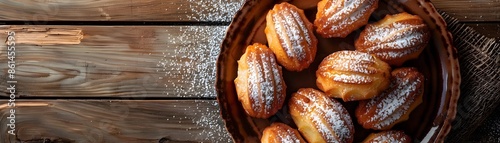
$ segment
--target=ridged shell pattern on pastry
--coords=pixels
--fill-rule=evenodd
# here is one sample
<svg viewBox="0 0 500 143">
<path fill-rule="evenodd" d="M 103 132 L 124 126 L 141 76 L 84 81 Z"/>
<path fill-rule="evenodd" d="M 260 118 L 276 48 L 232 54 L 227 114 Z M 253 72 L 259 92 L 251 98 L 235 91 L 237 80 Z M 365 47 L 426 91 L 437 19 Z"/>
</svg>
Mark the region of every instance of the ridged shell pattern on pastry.
<svg viewBox="0 0 500 143">
<path fill-rule="evenodd" d="M 374 54 L 391 65 L 399 66 L 404 62 L 409 59 L 417 58 L 420 53 L 427 45 L 430 38 L 429 30 L 427 26 L 420 17 L 406 13 L 402 13 L 394 15 L 388 15 L 383 19 L 376 23 L 367 25 L 365 29 L 361 34 L 355 44 L 356 49 L 362 52 L 366 52 Z"/>
<path fill-rule="evenodd" d="M 289 103 L 290 109 L 290 113 L 299 130 L 308 142 L 337 142 L 348 143 L 353 141 L 354 129 L 351 117 L 348 112 L 341 103 L 332 98 L 330 98 L 320 91 L 310 88 L 302 88 L 292 95 Z"/>
<path fill-rule="evenodd" d="M 306 143 L 298 131 L 285 124 L 281 123 L 273 123 L 263 131 L 263 137 L 261 138 L 261 142 L 264 143 Z"/>
<path fill-rule="evenodd" d="M 286 94 L 286 86 L 282 76 L 281 67 L 278 65 L 272 52 L 267 46 L 260 44 L 255 44 L 247 47 L 246 51 L 242 57 L 238 62 L 238 76 L 235 80 L 238 98 L 242 103 L 245 110 L 250 116 L 260 118 L 267 118 L 277 112 L 282 106 L 284 102 Z"/>
<path fill-rule="evenodd" d="M 323 0 L 318 3 L 318 12 L 314 24 L 317 28 L 316 32 L 326 38 L 335 37 L 345 37 L 353 31 L 367 24 L 369 18 L 371 14 L 378 6 L 378 0 Z"/>
<path fill-rule="evenodd" d="M 356 111 L 356 116 L 359 122 L 363 127 L 378 130 L 384 130 L 392 128 L 396 123 L 407 120 L 409 112 L 411 112 L 417 105 L 421 103 L 424 84 L 424 76 L 418 72 L 416 68 L 400 68 L 394 70 L 392 73 L 392 79 L 390 87 L 380 95 L 372 99 L 365 101 L 361 101 Z"/>
<path fill-rule="evenodd" d="M 326 57 L 321 63 L 316 73 L 317 77 L 317 84 L 320 89 L 332 97 L 341 98 L 346 101 L 369 99 L 375 96 L 388 87 L 389 83 L 390 69 L 389 65 L 372 55 L 356 51 L 338 51 Z"/>
<path fill-rule="evenodd" d="M 295 71 L 299 71 L 308 67 L 315 57 L 317 49 L 317 40 L 313 32 L 313 25 L 307 19 L 303 13 L 303 11 L 292 5 L 285 2 L 276 5 L 270 10 L 266 18 L 267 20 L 265 32 L 271 49 L 276 55 L 279 63 L 288 70 Z"/>
<path fill-rule="evenodd" d="M 373 133 L 367 137 L 367 139 L 362 142 L 365 143 L 411 143 L 411 138 L 402 131 L 399 131 L 392 130 L 388 131 L 384 131 L 379 133 Z"/>
</svg>

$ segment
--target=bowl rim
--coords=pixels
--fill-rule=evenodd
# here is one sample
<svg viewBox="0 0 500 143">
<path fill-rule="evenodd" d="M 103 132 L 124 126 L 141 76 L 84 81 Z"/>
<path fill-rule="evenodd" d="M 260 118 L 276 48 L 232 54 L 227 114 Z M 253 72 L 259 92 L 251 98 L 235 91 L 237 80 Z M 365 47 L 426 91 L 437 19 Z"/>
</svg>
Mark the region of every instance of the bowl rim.
<svg viewBox="0 0 500 143">
<path fill-rule="evenodd" d="M 428 141 L 437 142 L 443 142 L 450 131 L 452 126 L 452 123 L 456 116 L 458 100 L 460 96 L 460 90 L 461 78 L 457 51 L 453 44 L 453 36 L 448 30 L 446 22 L 434 6 L 431 1 L 427 0 L 383 0 L 386 1 L 404 3 L 411 2 L 415 3 L 427 13 L 436 25 L 436 27 L 439 32 L 445 48 L 445 50 L 448 56 L 447 58 L 448 62 L 444 66 L 448 66 L 448 77 L 446 77 L 448 85 L 446 95 L 448 101 L 445 105 L 444 110 L 446 114 L 442 115 L 444 119 L 442 122 L 436 125 L 438 130 L 437 135 L 435 132 Z M 244 21 L 241 17 L 248 13 L 250 7 L 263 0 L 245 0 L 244 4 L 240 8 L 236 13 L 227 29 L 223 40 L 220 46 L 220 52 L 216 62 L 216 75 L 215 86 L 217 97 L 217 101 L 219 104 L 220 113 L 225 127 L 233 140 L 236 141 L 233 132 L 238 131 L 234 126 L 226 126 L 233 122 L 230 117 L 229 111 L 226 111 L 228 104 L 220 101 L 226 100 L 224 88 L 222 89 L 224 70 L 225 65 L 221 61 L 221 59 L 225 59 L 229 55 L 223 54 L 231 47 L 227 46 L 233 41 L 234 32 L 240 24 L 240 23 Z"/>
</svg>

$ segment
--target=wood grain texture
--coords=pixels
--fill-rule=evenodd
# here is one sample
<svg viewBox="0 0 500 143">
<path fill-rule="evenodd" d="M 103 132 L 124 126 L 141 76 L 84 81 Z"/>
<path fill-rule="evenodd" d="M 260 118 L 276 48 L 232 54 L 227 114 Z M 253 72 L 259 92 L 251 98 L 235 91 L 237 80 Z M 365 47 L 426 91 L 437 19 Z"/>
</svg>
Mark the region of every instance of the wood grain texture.
<svg viewBox="0 0 500 143">
<path fill-rule="evenodd" d="M 456 18 L 462 22 L 475 22 L 479 21 L 486 22 L 500 22 L 500 0 L 431 0 L 437 9 L 441 10 L 447 13 L 451 16 Z"/>
<path fill-rule="evenodd" d="M 25 96 L 90 97 L 131 97 L 138 99 L 149 97 L 167 97 L 215 98 L 214 88 L 215 72 L 215 62 L 220 50 L 219 45 L 225 33 L 226 26 L 121 26 L 116 27 L 112 26 L 1 26 L 0 31 L 0 39 L 7 40 L 7 31 L 16 31 L 16 54 L 15 58 L 16 66 L 17 95 Z M 61 43 L 67 40 L 60 37 L 59 43 L 55 42 L 49 45 L 41 45 L 39 36 L 29 37 L 20 35 L 47 34 L 40 29 L 47 31 L 65 31 L 78 30 L 84 35 L 79 44 Z M 7 43 L 0 43 L 0 78 L 8 81 L 7 74 Z M 0 96 L 8 96 L 6 92 L 7 82 L 0 82 Z M 33 29 L 39 30 L 33 33 Z"/>
<path fill-rule="evenodd" d="M 2 0 L 0 3 L 0 9 L 4 9 L 0 15 L 0 21 L 32 21 L 43 24 L 46 21 L 218 21 L 229 22 L 242 4 L 245 0 L 171 0 L 167 1 L 161 0 L 102 0 L 98 1 L 92 0 L 82 0 L 78 1 L 62 0 Z M 462 21 L 500 21 L 500 2 L 497 0 L 431 0 L 437 8 L 446 12 Z"/>
<path fill-rule="evenodd" d="M 114 143 L 125 142 L 129 143 L 196 142 L 228 142 L 230 139 L 219 116 L 219 108 L 214 100 L 197 101 L 195 100 L 187 100 L 179 101 L 175 100 L 123 101 L 113 100 L 109 101 L 99 100 L 82 100 L 74 101 L 52 100 L 37 100 L 23 101 L 17 100 L 15 103 L 16 108 L 11 108 L 7 106 L 6 101 L 0 101 L 0 133 L 0 142 L 35 141 L 45 140 L 56 141 L 61 141 L 64 143 Z M 10 120 L 7 119 L 10 109 L 15 109 L 15 136 L 6 132 L 11 129 L 6 126 Z"/>
<path fill-rule="evenodd" d="M 497 43 L 500 43 L 500 22 L 496 23 L 486 23 L 476 22 L 474 23 L 463 23 L 468 26 L 469 26 L 478 32 L 482 34 L 487 37 L 491 38 L 495 38 L 497 41 Z"/>
<path fill-rule="evenodd" d="M 4 9 L 0 15 L 0 20 L 5 21 L 10 21 L 14 20 L 23 21 L 34 21 L 40 23 L 47 21 L 227 21 L 231 20 L 232 16 L 243 2 L 243 0 L 170 0 L 167 1 L 163 0 L 80 0 L 76 1 L 72 0 L 2 0 L 0 3 L 0 9 Z"/>
</svg>

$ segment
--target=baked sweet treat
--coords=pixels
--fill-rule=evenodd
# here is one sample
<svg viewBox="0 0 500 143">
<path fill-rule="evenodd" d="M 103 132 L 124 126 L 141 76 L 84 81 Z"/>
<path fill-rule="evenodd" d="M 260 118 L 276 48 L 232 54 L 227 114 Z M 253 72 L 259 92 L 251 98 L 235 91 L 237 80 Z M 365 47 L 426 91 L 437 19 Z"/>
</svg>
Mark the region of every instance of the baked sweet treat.
<svg viewBox="0 0 500 143">
<path fill-rule="evenodd" d="M 293 94 L 289 102 L 289 108 L 291 116 L 304 138 L 309 142 L 335 142 L 350 143 L 353 141 L 354 129 L 353 123 L 348 111 L 344 108 L 342 104 L 334 99 L 327 96 L 322 92 L 311 88 L 302 88 Z"/>
<path fill-rule="evenodd" d="M 237 78 L 234 80 L 239 101 L 242 103 L 243 107 L 249 116 L 259 118 L 267 118 L 276 113 L 280 109 L 282 108 L 286 95 L 286 86 L 282 76 L 281 68 L 277 63 L 274 55 L 271 50 L 264 45 L 256 43 L 247 47 L 245 52 L 238 62 L 238 67 Z"/>
<path fill-rule="evenodd" d="M 264 129 L 262 139 L 261 137 L 261 142 L 264 143 L 306 143 L 298 131 L 285 124 L 281 123 L 277 123 L 275 122 L 268 127 Z"/>
<path fill-rule="evenodd" d="M 368 136 L 363 142 L 364 143 L 411 143 L 411 138 L 402 131 L 391 130 L 389 131 L 384 131 L 377 133 L 373 133 Z"/>
<path fill-rule="evenodd" d="M 388 15 L 381 20 L 375 23 L 367 25 L 358 38 L 355 43 L 356 50 L 363 52 L 371 53 L 391 65 L 399 66 L 408 60 L 417 58 L 427 45 L 431 36 L 428 27 L 420 17 L 416 15 L 412 15 L 405 12 L 393 15 Z"/>
<path fill-rule="evenodd" d="M 370 99 L 380 94 L 383 90 L 387 89 L 390 83 L 390 66 L 373 55 L 356 51 L 338 51 L 327 56 L 320 64 L 316 73 L 317 80 L 316 81 L 317 86 L 328 95 L 335 98 L 341 98 L 345 101 L 352 101 Z"/>
<path fill-rule="evenodd" d="M 378 6 L 378 0 L 323 0 L 318 3 L 318 10 L 314 24 L 316 28 L 317 33 L 326 38 L 337 37 L 345 37 L 355 30 L 356 30 L 368 23 L 368 20 L 371 14 Z"/>
<path fill-rule="evenodd" d="M 422 102 L 422 98 L 424 91 L 424 76 L 418 72 L 416 68 L 399 68 L 392 71 L 392 78 L 390 87 L 380 95 L 370 100 L 361 101 L 355 111 L 355 114 L 360 125 L 367 129 L 382 130 L 386 130 L 392 128 L 396 124 L 405 121 L 409 118 L 409 114 Z"/>
<path fill-rule="evenodd" d="M 313 61 L 315 57 L 317 49 L 317 40 L 313 32 L 313 27 L 312 23 L 308 21 L 302 10 L 288 3 L 285 2 L 275 5 L 273 9 L 269 11 L 266 17 L 266 26 L 265 31 L 267 40 L 269 44 L 269 48 L 273 51 L 277 58 L 278 63 L 290 71 L 300 71 L 308 67 Z"/>
</svg>

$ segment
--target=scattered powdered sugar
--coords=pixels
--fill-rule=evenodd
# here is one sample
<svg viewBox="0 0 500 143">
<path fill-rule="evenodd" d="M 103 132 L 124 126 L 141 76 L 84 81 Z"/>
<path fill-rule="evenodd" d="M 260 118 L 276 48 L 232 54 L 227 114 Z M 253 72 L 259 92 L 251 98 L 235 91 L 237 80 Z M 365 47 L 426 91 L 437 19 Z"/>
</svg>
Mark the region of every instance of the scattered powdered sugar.
<svg viewBox="0 0 500 143">
<path fill-rule="evenodd" d="M 300 143 L 300 141 L 298 137 L 296 135 L 294 131 L 290 128 L 282 128 L 278 129 L 278 134 L 280 138 L 280 141 L 284 143 Z"/>
<path fill-rule="evenodd" d="M 240 0 L 186 0 L 190 3 L 189 5 L 189 9 L 192 10 L 193 15 L 188 15 L 187 17 L 192 20 L 199 21 L 222 21 L 227 22 L 231 21 L 234 15 L 239 10 L 242 5 L 244 1 Z"/>
<path fill-rule="evenodd" d="M 196 100 L 197 101 L 194 101 L 198 103 L 196 107 L 188 107 L 191 108 L 195 108 L 199 110 L 194 114 L 202 114 L 197 118 L 193 119 L 193 121 L 197 126 L 198 127 L 192 129 L 199 130 L 199 128 L 201 128 L 206 129 L 195 135 L 195 139 L 210 142 L 226 143 L 232 141 L 231 138 L 227 132 L 225 127 L 223 121 L 220 116 L 219 110 L 208 110 L 211 109 L 219 109 L 219 105 L 216 101 Z M 207 104 L 207 102 L 213 106 L 215 107 L 213 108 L 199 108 L 199 104 L 203 104 L 203 105 Z"/>
<path fill-rule="evenodd" d="M 297 10 L 288 6 L 281 4 L 281 10 L 273 13 L 273 18 L 275 29 L 281 44 L 288 57 L 295 59 L 295 57 L 298 61 L 302 61 L 306 59 L 306 53 L 308 49 L 312 47 L 311 35 L 309 35 L 309 31 L 306 26 L 305 23 Z"/>
<path fill-rule="evenodd" d="M 371 77 L 367 76 L 360 75 L 356 74 L 332 74 L 328 72 L 325 72 L 328 78 L 329 77 L 333 79 L 333 81 L 341 82 L 345 83 L 360 84 L 373 82 L 373 80 Z"/>
<path fill-rule="evenodd" d="M 266 114 L 269 114 L 269 111 L 271 111 L 273 107 L 272 107 L 274 100 L 275 96 L 276 98 L 280 98 L 278 94 L 275 94 L 275 88 L 273 88 L 274 86 L 272 69 L 270 68 L 275 68 L 271 65 L 277 63 L 270 63 L 270 58 L 275 58 L 269 55 L 272 55 L 270 54 L 261 54 L 260 56 L 262 63 L 263 67 L 262 71 L 264 72 L 263 75 L 264 76 L 261 76 L 262 81 L 260 82 L 261 86 L 261 89 L 260 89 L 265 99 L 265 110 Z"/>
<path fill-rule="evenodd" d="M 327 142 L 346 142 L 352 135 L 350 129 L 353 125 L 350 117 L 347 113 L 346 109 L 340 103 L 328 98 L 326 95 L 321 95 L 321 93 L 314 93 L 317 91 L 312 91 L 308 92 L 299 93 L 305 96 L 311 101 L 308 103 L 300 102 L 310 113 L 310 117 L 314 125 L 323 136 Z"/>
<path fill-rule="evenodd" d="M 179 29 L 173 28 L 167 28 L 168 35 L 166 36 L 168 43 L 165 43 L 166 48 L 161 59 L 157 62 L 157 72 L 161 72 L 164 73 L 164 77 L 158 77 L 162 80 L 166 80 L 165 85 L 165 91 L 162 93 L 170 96 L 185 97 L 216 97 L 215 87 L 216 61 L 220 51 L 220 44 L 225 34 L 227 26 L 186 26 Z"/>
<path fill-rule="evenodd" d="M 410 32 L 412 27 L 414 27 L 410 24 L 408 24 L 396 22 L 397 23 L 387 25 L 382 27 L 380 27 L 372 25 L 369 28 L 370 32 L 368 34 L 364 39 L 367 40 L 364 42 L 383 41 L 387 41 L 391 39 L 389 38 L 400 37 L 404 34 L 402 33 L 403 31 L 410 30 Z M 392 26 L 392 27 L 389 26 L 393 25 Z"/>
<path fill-rule="evenodd" d="M 249 71 L 248 84 L 250 97 L 253 102 L 252 107 L 255 111 L 261 113 L 265 112 L 267 114 L 275 107 L 271 107 L 276 100 L 281 103 L 284 94 L 281 90 L 283 89 L 282 84 L 282 79 L 279 73 L 278 67 L 274 56 L 270 50 L 258 47 L 255 51 L 250 52 L 247 58 L 248 65 Z"/>
<path fill-rule="evenodd" d="M 328 125 L 322 121 L 324 115 L 318 112 L 321 112 L 319 111 L 313 111 L 311 114 L 311 118 L 314 125 L 318 130 L 319 132 L 326 141 L 335 142 L 341 142 L 337 140 L 336 139 L 332 131 L 330 131 L 329 126 L 330 125 Z"/>
<path fill-rule="evenodd" d="M 368 102 L 367 108 L 373 108 L 374 105 L 376 108 L 374 115 L 368 122 L 375 122 L 379 121 L 380 122 L 374 125 L 375 128 L 383 128 L 393 123 L 397 120 L 401 118 L 405 113 L 407 113 L 410 106 L 414 101 L 414 97 L 409 97 L 413 94 L 418 90 L 417 85 L 421 82 L 420 80 L 412 81 L 405 79 L 397 78 L 395 82 L 393 82 L 391 86 L 396 86 L 395 90 L 389 90 L 381 95 L 376 97 Z"/>
<path fill-rule="evenodd" d="M 252 108 L 255 112 L 261 112 L 262 110 L 261 95 L 261 91 L 263 78 L 261 74 L 262 70 L 261 66 L 257 60 L 257 55 L 256 51 L 251 53 L 246 53 L 249 54 L 246 61 L 250 62 L 248 64 L 249 71 L 250 70 L 248 79 L 249 95 L 250 100 Z"/>
<path fill-rule="evenodd" d="M 338 0 L 339 1 L 328 1 L 331 3 L 330 7 L 326 8 L 324 14 L 327 18 L 327 19 L 325 24 L 320 25 L 322 29 L 328 28 L 332 31 L 336 31 L 339 33 L 333 34 L 338 35 L 347 35 L 349 31 L 341 30 L 343 31 L 337 31 L 343 28 L 347 27 L 357 21 L 365 15 L 369 14 L 368 11 L 374 4 L 375 0 L 344 0 L 343 4 L 339 3 L 342 1 Z"/>
<path fill-rule="evenodd" d="M 322 64 L 324 63 L 326 64 L 320 66 L 321 75 L 338 82 L 350 83 L 354 83 L 358 84 L 374 82 L 370 75 L 378 72 L 371 66 L 375 64 L 375 59 L 372 55 L 364 53 L 353 51 L 340 51 L 328 56 Z M 353 73 L 346 74 L 343 72 L 357 72 Z M 331 72 L 335 70 L 337 72 Z"/>
<path fill-rule="evenodd" d="M 386 131 L 388 132 L 378 133 L 380 134 L 371 140 L 369 141 L 372 143 L 402 143 L 406 141 L 406 139 L 402 133 L 398 131 Z"/>
<path fill-rule="evenodd" d="M 379 55 L 386 59 L 391 59 L 401 57 L 410 54 L 419 50 L 421 46 L 424 42 L 424 33 L 418 30 L 426 26 L 423 24 L 417 25 L 407 24 L 396 22 L 396 23 L 389 25 L 381 27 L 373 26 L 369 26 L 368 31 L 372 31 L 367 34 L 364 38 L 365 40 L 364 45 L 369 45 L 372 46 L 365 49 L 369 52 L 374 52 Z"/>
</svg>

